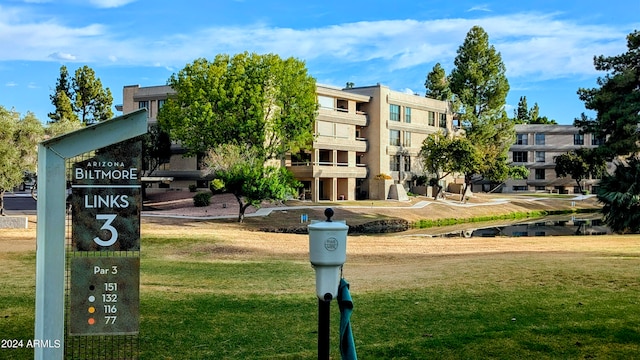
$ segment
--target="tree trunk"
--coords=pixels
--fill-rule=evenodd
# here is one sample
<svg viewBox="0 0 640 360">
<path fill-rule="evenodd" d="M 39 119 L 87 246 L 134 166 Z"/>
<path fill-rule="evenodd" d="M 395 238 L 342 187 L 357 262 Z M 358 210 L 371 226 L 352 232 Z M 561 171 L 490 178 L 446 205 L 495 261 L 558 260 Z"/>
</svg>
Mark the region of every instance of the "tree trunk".
<svg viewBox="0 0 640 360">
<path fill-rule="evenodd" d="M 4 201 L 5 190 L 4 189 L 0 189 L 0 216 L 5 216 Z"/>
<path fill-rule="evenodd" d="M 250 203 L 245 203 L 244 205 L 240 206 L 239 213 L 238 221 L 239 223 L 243 223 L 245 213 L 246 209 L 250 206 Z"/>
<path fill-rule="evenodd" d="M 438 197 L 442 190 L 442 186 L 438 185 L 435 185 L 434 188 L 436 189 L 433 197 L 435 202 L 436 200 L 437 202 Z"/>
<path fill-rule="evenodd" d="M 242 200 L 242 196 L 238 194 L 234 194 L 239 205 L 239 210 L 238 221 L 239 223 L 243 223 L 246 209 L 252 204 L 248 203 L 244 203 Z"/>
<path fill-rule="evenodd" d="M 465 176 L 465 183 L 461 197 L 460 202 L 462 203 L 466 203 L 466 194 L 468 190 L 471 185 L 471 176 Z"/>
<path fill-rule="evenodd" d="M 583 179 L 575 179 L 579 189 L 580 194 L 584 193 L 583 192 L 583 189 L 581 184 L 581 180 Z"/>
</svg>

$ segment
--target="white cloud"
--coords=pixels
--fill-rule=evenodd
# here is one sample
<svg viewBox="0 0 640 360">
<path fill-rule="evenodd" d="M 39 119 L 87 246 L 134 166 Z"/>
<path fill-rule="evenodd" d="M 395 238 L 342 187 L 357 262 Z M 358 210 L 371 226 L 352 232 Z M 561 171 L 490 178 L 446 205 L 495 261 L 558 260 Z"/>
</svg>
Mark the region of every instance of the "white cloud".
<svg viewBox="0 0 640 360">
<path fill-rule="evenodd" d="M 18 86 L 18 84 L 12 81 L 9 82 L 4 85 L 7 87 L 14 87 Z"/>
<path fill-rule="evenodd" d="M 90 0 L 89 2 L 93 5 L 100 8 L 114 8 L 123 6 L 136 1 L 137 0 Z"/>
<path fill-rule="evenodd" d="M 375 72 L 401 70 L 423 66 L 425 74 L 436 62 L 441 62 L 446 69 L 451 67 L 457 51 L 469 29 L 476 24 L 481 26 L 489 33 L 490 41 L 501 54 L 507 68 L 507 77 L 527 77 L 533 79 L 552 79 L 578 75 L 591 76 L 596 73 L 592 63 L 593 56 L 601 54 L 619 54 L 625 50 L 625 37 L 628 32 L 623 26 L 582 24 L 562 19 L 559 14 L 518 13 L 470 19 L 458 18 L 420 21 L 410 20 L 365 21 L 302 29 L 273 27 L 260 24 L 244 26 L 216 26 L 190 33 L 158 35 L 154 41 L 149 41 L 148 37 L 137 38 L 116 28 L 101 24 L 73 27 L 50 20 L 36 22 L 25 16 L 9 16 L 20 11 L 0 6 L 0 48 L 12 50 L 0 52 L 0 60 L 53 60 L 82 61 L 87 63 L 156 66 L 176 69 L 198 57 L 212 58 L 219 53 L 235 53 L 247 50 L 262 53 L 277 53 L 283 56 L 292 56 L 329 68 L 356 66 L 365 67 L 375 65 Z M 129 0 L 93 0 L 94 4 L 117 6 L 125 5 Z"/>
<path fill-rule="evenodd" d="M 67 61 L 72 61 L 76 60 L 76 56 L 66 53 L 57 52 L 50 54 L 48 57 L 52 59 Z"/>
<path fill-rule="evenodd" d="M 481 4 L 474 6 L 467 10 L 467 12 L 481 11 L 484 12 L 490 12 L 492 11 L 488 5 L 486 4 Z"/>
</svg>

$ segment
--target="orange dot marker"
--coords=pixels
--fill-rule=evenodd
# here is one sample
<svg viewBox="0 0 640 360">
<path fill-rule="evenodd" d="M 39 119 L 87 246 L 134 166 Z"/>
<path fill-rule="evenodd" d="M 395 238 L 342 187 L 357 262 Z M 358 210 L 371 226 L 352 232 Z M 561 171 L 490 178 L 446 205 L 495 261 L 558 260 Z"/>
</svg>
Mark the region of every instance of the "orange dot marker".
<svg viewBox="0 0 640 360">
<path fill-rule="evenodd" d="M 88 312 L 92 314 L 95 312 L 95 307 L 92 306 L 88 308 Z"/>
<path fill-rule="evenodd" d="M 93 318 L 89 318 L 88 320 L 88 324 L 90 325 L 94 325 L 95 323 L 95 319 Z"/>
</svg>

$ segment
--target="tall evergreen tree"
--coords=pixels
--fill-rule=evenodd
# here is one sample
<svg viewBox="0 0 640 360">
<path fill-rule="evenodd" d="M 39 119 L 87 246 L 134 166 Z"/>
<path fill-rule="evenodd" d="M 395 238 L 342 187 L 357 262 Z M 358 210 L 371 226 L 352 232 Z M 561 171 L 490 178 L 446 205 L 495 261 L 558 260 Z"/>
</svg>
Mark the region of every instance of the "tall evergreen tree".
<svg viewBox="0 0 640 360">
<path fill-rule="evenodd" d="M 114 116 L 111 107 L 113 102 L 113 98 L 109 88 L 103 88 L 102 84 L 100 79 L 95 77 L 94 70 L 85 65 L 75 71 L 74 77 L 70 79 L 67 68 L 63 65 L 60 69 L 60 76 L 57 80 L 56 86 L 54 92 L 50 97 L 54 111 L 48 114 L 52 123 L 63 121 L 75 122 L 79 121 L 84 125 L 106 120 Z"/>
<path fill-rule="evenodd" d="M 529 124 L 531 121 L 530 113 L 528 108 L 526 96 L 521 96 L 516 110 L 514 110 L 514 112 L 515 122 L 519 124 Z"/>
<path fill-rule="evenodd" d="M 72 80 L 72 86 L 74 93 L 73 102 L 74 108 L 78 114 L 83 124 L 90 124 L 110 119 L 113 115 L 111 108 L 113 100 L 111 92 L 109 88 L 103 88 L 100 78 L 96 78 L 94 70 L 85 65 L 81 68 L 77 69 Z"/>
<path fill-rule="evenodd" d="M 445 70 L 442 67 L 440 63 L 436 63 L 433 68 L 431 72 L 427 76 L 425 82 L 425 86 L 426 90 L 425 97 L 431 98 L 443 101 L 451 100 L 451 91 L 449 88 L 449 82 L 447 78 Z"/>
<path fill-rule="evenodd" d="M 467 137 L 482 155 L 484 159 L 473 172 L 493 181 L 500 182 L 508 177 L 509 171 L 507 164 L 507 153 L 515 138 L 514 123 L 507 117 L 505 109 L 506 99 L 509 89 L 509 84 L 505 74 L 506 69 L 502 61 L 501 56 L 489 42 L 489 38 L 486 32 L 479 26 L 474 26 L 468 33 L 463 43 L 459 48 L 454 63 L 455 67 L 450 74 L 450 89 L 455 96 L 458 109 L 456 109 Z M 471 183 L 471 176 L 466 176 L 465 193 Z"/>
<path fill-rule="evenodd" d="M 600 87 L 588 89 L 582 88 L 578 90 L 579 98 L 585 102 L 585 107 L 596 112 L 595 119 L 589 118 L 584 114 L 574 121 L 574 125 L 581 128 L 586 133 L 591 133 L 602 139 L 606 139 L 605 143 L 598 148 L 606 158 L 610 160 L 617 156 L 625 156 L 640 152 L 640 133 L 638 129 L 640 122 L 640 31 L 636 30 L 627 36 L 627 52 L 616 56 L 606 57 L 601 55 L 593 58 L 596 70 L 610 72 L 603 77 L 598 78 L 597 82 Z"/>
<path fill-rule="evenodd" d="M 51 122 L 57 122 L 65 119 L 77 122 L 78 118 L 74 111 L 72 102 L 73 92 L 71 86 L 71 81 L 69 78 L 67 67 L 63 65 L 60 69 L 60 77 L 58 78 L 54 93 L 50 95 L 50 99 L 55 109 L 54 112 L 49 113 L 48 116 L 51 120 Z"/>
</svg>

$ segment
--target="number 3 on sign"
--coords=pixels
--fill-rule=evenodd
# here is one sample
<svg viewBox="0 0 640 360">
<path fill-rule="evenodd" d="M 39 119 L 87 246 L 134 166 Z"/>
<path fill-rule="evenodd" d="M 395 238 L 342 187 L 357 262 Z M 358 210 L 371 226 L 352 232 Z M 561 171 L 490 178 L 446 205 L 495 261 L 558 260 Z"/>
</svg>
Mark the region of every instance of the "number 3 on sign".
<svg viewBox="0 0 640 360">
<path fill-rule="evenodd" d="M 101 237 L 96 237 L 93 239 L 95 243 L 101 246 L 109 246 L 114 245 L 118 238 L 118 231 L 111 224 L 115 219 L 117 215 L 113 214 L 96 214 L 96 220 L 105 220 L 105 222 L 99 230 L 104 230 L 109 231 L 111 235 L 108 240 L 103 240 L 99 238 Z"/>
</svg>

